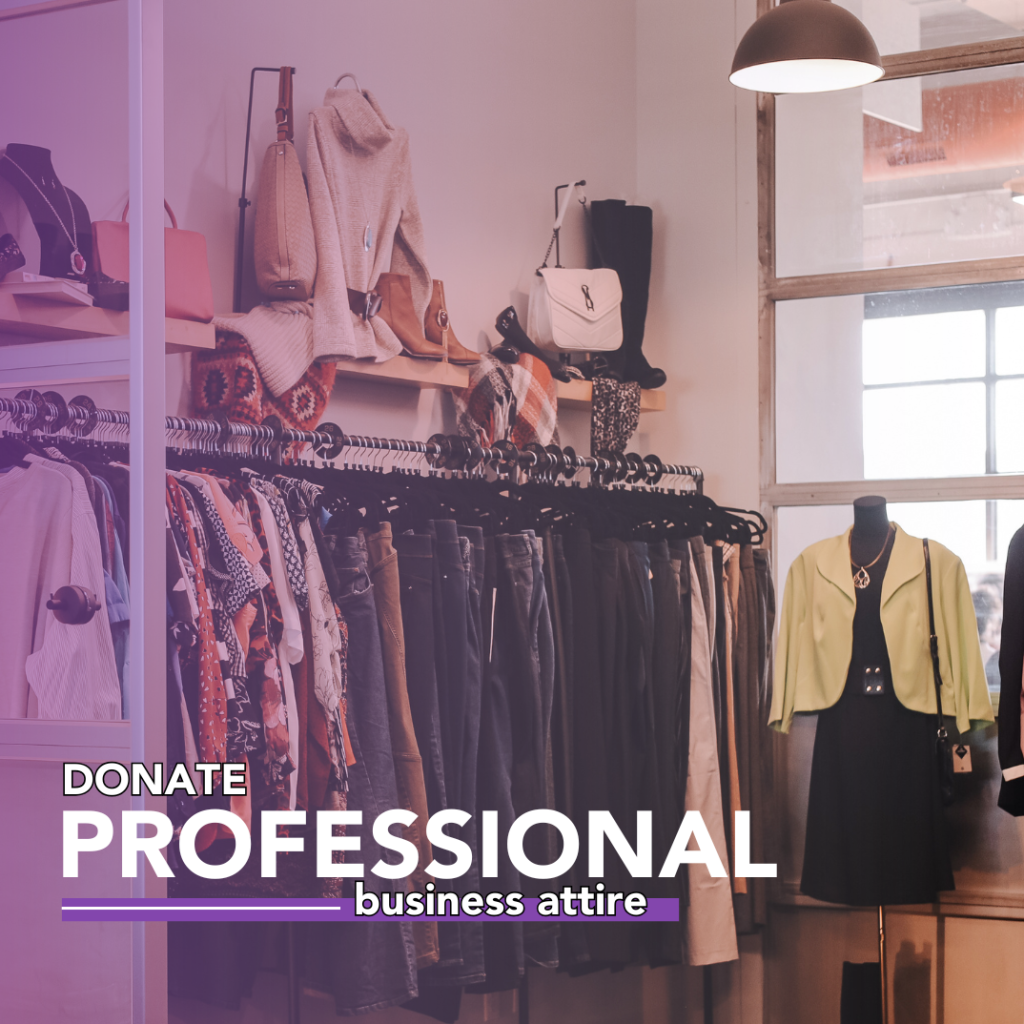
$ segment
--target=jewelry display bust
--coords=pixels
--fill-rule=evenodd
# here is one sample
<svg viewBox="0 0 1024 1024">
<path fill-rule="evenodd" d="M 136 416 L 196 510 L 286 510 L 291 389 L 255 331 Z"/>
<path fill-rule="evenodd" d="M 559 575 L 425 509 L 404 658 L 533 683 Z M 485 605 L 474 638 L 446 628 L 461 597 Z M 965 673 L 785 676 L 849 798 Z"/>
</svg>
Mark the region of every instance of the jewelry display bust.
<svg viewBox="0 0 1024 1024">
<path fill-rule="evenodd" d="M 40 147 L 11 143 L 0 158 L 0 174 L 18 193 L 27 207 L 39 237 L 40 247 L 40 274 L 49 277 L 83 280 L 89 268 L 92 247 L 91 220 L 88 210 L 79 196 L 61 183 L 53 168 L 50 151 Z"/>
<path fill-rule="evenodd" d="M 858 498 L 853 502 L 854 514 L 854 523 L 850 538 L 850 551 L 851 561 L 855 567 L 867 567 L 881 555 L 887 543 L 891 527 L 885 498 L 880 496 L 867 496 Z"/>
</svg>

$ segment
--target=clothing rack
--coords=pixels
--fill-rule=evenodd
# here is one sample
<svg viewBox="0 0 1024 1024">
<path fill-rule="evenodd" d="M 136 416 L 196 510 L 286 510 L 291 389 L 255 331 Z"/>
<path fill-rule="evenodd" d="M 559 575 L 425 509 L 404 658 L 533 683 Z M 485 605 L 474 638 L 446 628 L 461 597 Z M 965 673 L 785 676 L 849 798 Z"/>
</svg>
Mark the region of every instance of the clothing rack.
<svg viewBox="0 0 1024 1024">
<path fill-rule="evenodd" d="M 485 448 L 464 437 L 435 434 L 426 442 L 346 434 L 335 424 L 327 422 L 310 431 L 283 427 L 275 416 L 258 425 L 229 420 L 224 416 L 213 419 L 166 416 L 165 423 L 170 449 L 187 435 L 190 450 L 215 454 L 232 453 L 270 457 L 281 462 L 286 447 L 294 460 L 308 459 L 311 451 L 332 466 L 346 448 L 423 455 L 433 470 L 480 473 L 486 465 L 501 477 L 521 472 L 531 479 L 567 482 L 583 469 L 590 471 L 590 485 L 609 487 L 643 486 L 656 487 L 668 477 L 686 477 L 692 482 L 689 490 L 702 495 L 704 475 L 699 467 L 664 463 L 655 455 L 640 456 L 632 453 L 600 452 L 593 456 L 579 456 L 570 448 L 532 444 L 520 450 L 508 440 Z M 131 420 L 128 411 L 97 408 L 89 396 L 79 395 L 67 402 L 59 393 L 24 390 L 13 399 L 0 396 L 0 416 L 6 416 L 23 435 L 85 440 L 99 431 L 99 442 L 126 444 Z M 285 935 L 287 966 L 286 995 L 288 1024 L 300 1024 L 302 986 L 297 963 L 296 937 L 290 924 Z M 713 1020 L 712 971 L 704 968 L 704 1019 L 707 1024 Z M 519 1024 L 529 1021 L 529 988 L 524 976 L 518 995 Z M 245 442 L 247 449 L 231 447 Z"/>
<path fill-rule="evenodd" d="M 200 451 L 223 452 L 235 441 L 248 442 L 252 449 L 270 455 L 279 455 L 285 447 L 296 448 L 296 457 L 302 454 L 301 446 L 309 446 L 317 456 L 332 464 L 346 448 L 421 454 L 434 469 L 471 471 L 487 465 L 502 475 L 514 470 L 544 478 L 571 480 L 584 468 L 590 472 L 590 483 L 611 486 L 636 485 L 656 486 L 667 477 L 689 477 L 696 493 L 703 493 L 704 474 L 699 467 L 664 463 L 655 455 L 640 456 L 633 453 L 601 452 L 594 456 L 580 456 L 570 447 L 530 445 L 521 450 L 506 440 L 489 447 L 480 446 L 465 437 L 435 434 L 427 442 L 346 434 L 336 424 L 325 422 L 312 431 L 283 427 L 275 416 L 258 425 L 229 420 L 225 417 L 207 419 L 167 416 L 164 421 L 168 434 L 190 436 Z M 72 438 L 85 438 L 104 426 L 117 435 L 109 440 L 127 439 L 130 417 L 125 410 L 98 409 L 88 396 L 77 396 L 67 402 L 56 392 L 21 391 L 14 399 L 0 397 L 0 409 L 25 433 L 62 434 Z"/>
</svg>

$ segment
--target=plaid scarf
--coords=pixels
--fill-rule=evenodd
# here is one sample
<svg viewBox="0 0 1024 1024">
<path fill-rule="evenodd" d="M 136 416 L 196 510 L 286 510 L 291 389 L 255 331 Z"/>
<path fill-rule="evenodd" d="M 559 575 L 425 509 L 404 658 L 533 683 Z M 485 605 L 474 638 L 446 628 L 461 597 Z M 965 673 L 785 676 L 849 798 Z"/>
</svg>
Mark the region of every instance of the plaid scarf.
<svg viewBox="0 0 1024 1024">
<path fill-rule="evenodd" d="M 509 440 L 520 449 L 533 442 L 543 445 L 558 443 L 556 385 L 543 361 L 522 353 L 517 364 L 506 365 L 489 354 L 484 354 L 479 363 L 472 368 L 468 390 L 454 393 L 457 416 L 457 428 L 460 435 L 470 438 L 480 445 L 489 446 L 498 440 Z"/>
</svg>

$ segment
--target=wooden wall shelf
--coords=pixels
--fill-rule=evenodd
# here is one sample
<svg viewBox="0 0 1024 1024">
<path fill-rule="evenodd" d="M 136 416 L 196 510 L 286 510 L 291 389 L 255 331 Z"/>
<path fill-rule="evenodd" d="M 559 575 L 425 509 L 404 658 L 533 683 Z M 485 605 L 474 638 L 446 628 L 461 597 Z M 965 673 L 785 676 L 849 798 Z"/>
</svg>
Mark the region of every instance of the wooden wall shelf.
<svg viewBox="0 0 1024 1024">
<path fill-rule="evenodd" d="M 0 345 L 9 344 L 4 338 L 5 334 L 14 335 L 20 344 L 26 340 L 55 341 L 115 337 L 126 337 L 129 333 L 129 313 L 87 306 L 78 306 L 42 301 L 24 296 L 0 293 Z M 166 318 L 166 351 L 170 353 L 209 350 L 215 348 L 215 331 L 212 325 L 190 321 Z"/>
<path fill-rule="evenodd" d="M 373 379 L 381 383 L 424 389 L 454 388 L 465 389 L 469 384 L 470 368 L 400 355 L 381 363 L 376 363 L 369 360 L 338 360 L 337 375 L 342 378 L 360 380 Z M 568 409 L 589 409 L 592 404 L 592 384 L 588 381 L 556 382 L 559 406 Z M 666 408 L 666 394 L 660 391 L 641 391 L 641 412 L 662 411 Z M 235 317 L 243 314 L 224 314 L 225 317 Z"/>
<path fill-rule="evenodd" d="M 560 408 L 579 409 L 589 409 L 592 404 L 593 384 L 588 381 L 573 381 L 568 383 L 558 382 L 556 386 Z M 666 393 L 662 390 L 641 390 L 640 412 L 664 411 L 666 407 Z"/>
<path fill-rule="evenodd" d="M 337 364 L 337 376 L 345 379 L 374 380 L 378 382 L 425 389 L 452 388 L 465 389 L 469 383 L 469 371 L 466 367 L 399 355 L 382 363 L 377 363 L 367 360 L 340 360 Z"/>
<path fill-rule="evenodd" d="M 374 363 L 367 360 L 343 360 L 338 362 L 338 376 L 347 379 L 374 379 L 380 382 L 423 389 L 436 388 L 467 388 L 469 381 L 469 368 L 413 358 L 401 355 L 382 363 Z M 567 383 L 556 383 L 559 407 L 569 409 L 589 409 L 592 404 L 592 384 L 588 381 L 574 381 Z M 641 412 L 663 411 L 666 407 L 665 391 L 641 391 Z"/>
</svg>

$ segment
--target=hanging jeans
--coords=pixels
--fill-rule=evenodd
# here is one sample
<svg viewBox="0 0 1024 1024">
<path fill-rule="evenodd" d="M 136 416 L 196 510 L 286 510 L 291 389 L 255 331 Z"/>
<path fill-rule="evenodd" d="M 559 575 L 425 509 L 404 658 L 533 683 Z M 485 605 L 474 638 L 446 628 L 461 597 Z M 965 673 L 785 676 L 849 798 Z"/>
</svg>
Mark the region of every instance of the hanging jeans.
<svg viewBox="0 0 1024 1024">
<path fill-rule="evenodd" d="M 554 645 L 541 562 L 540 545 L 533 530 L 514 535 L 504 534 L 497 537 L 499 582 L 495 624 L 494 672 L 503 691 L 508 695 L 512 735 L 511 796 L 516 815 L 553 805 L 553 787 L 550 753 L 550 729 L 554 679 Z M 528 922 L 524 927 L 524 950 L 527 960 L 543 966 L 558 966 L 557 925 Z M 524 841 L 524 853 L 535 863 L 549 864 L 556 856 L 555 836 L 550 826 L 538 826 L 530 830 Z M 556 887 L 556 880 L 521 878 L 524 895 L 532 896 Z"/>
<path fill-rule="evenodd" d="M 435 602 L 435 648 L 446 793 L 449 807 L 465 811 L 472 816 L 464 827 L 448 826 L 446 833 L 467 843 L 474 852 L 471 868 L 459 878 L 450 881 L 451 888 L 459 894 L 479 890 L 479 856 L 477 844 L 475 795 L 480 714 L 479 585 L 474 586 L 472 543 L 467 537 L 460 537 L 457 524 L 451 520 L 432 520 L 429 525 L 434 541 L 434 568 L 435 594 L 441 598 Z M 432 968 L 423 974 L 423 986 L 462 986 L 485 981 L 482 922 L 472 921 L 450 926 L 457 929 L 462 964 Z M 439 862 L 448 863 L 452 858 L 439 851 L 435 855 Z M 482 530 L 478 537 L 482 547 Z"/>
<path fill-rule="evenodd" d="M 436 663 L 434 540 L 430 535 L 405 533 L 392 538 L 398 557 L 403 625 L 406 644 L 406 675 L 413 721 L 424 770 L 429 813 L 433 814 L 449 806 L 446 788 L 441 721 Z M 438 922 L 439 961 L 437 966 L 458 965 L 462 963 L 458 926 L 452 923 Z M 445 888 L 449 883 L 438 879 L 439 888 Z"/>
<path fill-rule="evenodd" d="M 406 674 L 411 714 L 424 771 L 428 807 L 431 814 L 447 807 L 435 662 L 435 642 L 433 616 L 433 550 L 431 536 L 407 533 L 394 536 L 393 543 L 397 552 L 402 616 L 406 654 Z"/>
<path fill-rule="evenodd" d="M 551 734 L 551 746 L 555 800 L 554 807 L 575 822 L 573 799 L 574 780 L 573 769 L 574 738 L 573 675 L 574 666 L 572 586 L 564 550 L 563 536 L 550 530 L 544 535 L 544 577 L 552 623 L 555 648 L 555 671 Z M 561 922 L 559 939 L 559 968 L 567 970 L 589 965 L 590 957 L 586 939 L 586 927 L 578 922 Z M 584 858 L 579 858 L 565 878 L 565 883 L 577 888 L 587 878 Z M 580 835 L 586 835 L 586 821 Z"/>
<path fill-rule="evenodd" d="M 484 544 L 484 573 L 482 585 L 482 621 L 484 642 L 481 648 L 483 670 L 482 677 L 480 742 L 478 764 L 478 803 L 480 810 L 496 811 L 499 839 L 506 835 L 515 817 L 511 791 L 511 770 L 513 761 L 512 696 L 507 689 L 508 673 L 501 670 L 501 660 L 505 655 L 504 626 L 498 623 L 498 614 L 505 615 L 504 596 L 498 601 L 498 572 L 496 540 L 486 537 Z M 524 968 L 523 923 L 513 920 L 497 920 L 488 923 L 483 932 L 486 979 L 475 991 L 502 991 L 518 987 Z M 481 881 L 486 890 L 507 893 L 521 890 L 520 875 L 509 859 L 506 845 L 499 841 L 497 877 Z"/>
<path fill-rule="evenodd" d="M 373 587 L 367 572 L 367 554 L 362 538 L 328 536 L 324 544 L 333 550 L 333 565 L 339 578 L 338 607 L 349 628 L 347 711 L 346 720 L 354 764 L 349 766 L 348 809 L 362 811 L 362 826 L 349 826 L 347 835 L 361 837 L 359 859 L 365 865 L 363 883 L 367 890 L 388 893 L 404 891 L 404 880 L 385 880 L 368 870 L 379 858 L 394 864 L 400 857 L 393 851 L 384 851 L 372 837 L 372 823 L 379 813 L 399 806 L 390 731 L 383 661 Z M 307 957 L 318 955 L 329 974 L 338 1012 L 345 1015 L 369 1012 L 407 1001 L 417 993 L 416 953 L 409 922 L 375 922 L 309 925 L 306 936 Z M 346 895 L 353 893 L 346 884 Z"/>
</svg>

